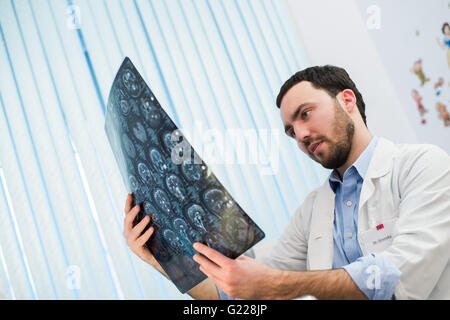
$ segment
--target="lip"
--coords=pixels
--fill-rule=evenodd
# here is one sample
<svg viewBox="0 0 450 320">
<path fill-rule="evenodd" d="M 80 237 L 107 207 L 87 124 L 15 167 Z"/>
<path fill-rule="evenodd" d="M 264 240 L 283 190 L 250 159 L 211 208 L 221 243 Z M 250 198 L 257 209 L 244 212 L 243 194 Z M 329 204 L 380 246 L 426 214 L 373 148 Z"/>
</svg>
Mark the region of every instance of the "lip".
<svg viewBox="0 0 450 320">
<path fill-rule="evenodd" d="M 309 148 L 309 151 L 315 155 L 316 154 L 317 154 L 323 142 L 324 141 L 319 141 L 319 142 L 311 144 Z"/>
</svg>

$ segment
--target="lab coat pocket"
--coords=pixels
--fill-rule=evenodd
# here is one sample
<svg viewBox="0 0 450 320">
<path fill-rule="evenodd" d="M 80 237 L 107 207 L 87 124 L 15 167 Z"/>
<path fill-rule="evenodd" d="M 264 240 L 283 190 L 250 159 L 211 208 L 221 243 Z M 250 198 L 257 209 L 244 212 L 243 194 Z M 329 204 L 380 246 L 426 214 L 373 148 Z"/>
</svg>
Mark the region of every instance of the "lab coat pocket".
<svg viewBox="0 0 450 320">
<path fill-rule="evenodd" d="M 378 253 L 383 251 L 391 245 L 393 241 L 393 230 L 398 218 L 392 218 L 394 219 L 387 220 L 380 224 L 374 227 L 359 234 L 359 238 L 362 249 L 365 254 L 374 253 Z"/>
</svg>

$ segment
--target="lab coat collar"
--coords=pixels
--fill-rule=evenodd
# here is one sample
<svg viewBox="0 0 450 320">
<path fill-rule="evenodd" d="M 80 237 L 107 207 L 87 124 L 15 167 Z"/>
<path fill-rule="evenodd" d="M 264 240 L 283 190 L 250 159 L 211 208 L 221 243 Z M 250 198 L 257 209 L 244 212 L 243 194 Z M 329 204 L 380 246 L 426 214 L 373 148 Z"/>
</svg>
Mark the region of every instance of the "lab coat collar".
<svg viewBox="0 0 450 320">
<path fill-rule="evenodd" d="M 385 175 L 391 171 L 393 162 L 393 157 L 395 149 L 394 143 L 384 138 L 380 137 L 374 151 L 374 153 L 368 167 L 365 179 L 370 178 L 370 179 L 379 178 Z"/>
<path fill-rule="evenodd" d="M 364 215 L 361 215 L 361 210 L 364 210 L 364 206 L 369 198 L 373 195 L 375 188 L 373 180 L 380 178 L 387 174 L 392 170 L 395 147 L 392 142 L 388 140 L 380 137 L 378 142 L 368 168 L 365 179 L 364 179 L 361 191 L 359 204 L 358 223 L 358 228 L 359 228 L 366 223 Z"/>
</svg>

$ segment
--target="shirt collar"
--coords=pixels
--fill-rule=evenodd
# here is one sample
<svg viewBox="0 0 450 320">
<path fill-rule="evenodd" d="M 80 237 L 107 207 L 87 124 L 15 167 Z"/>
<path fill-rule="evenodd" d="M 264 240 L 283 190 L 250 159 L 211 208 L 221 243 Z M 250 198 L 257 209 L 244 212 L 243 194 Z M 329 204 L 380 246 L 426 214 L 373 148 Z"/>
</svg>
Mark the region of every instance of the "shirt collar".
<svg viewBox="0 0 450 320">
<path fill-rule="evenodd" d="M 344 179 L 351 176 L 356 173 L 363 179 L 364 179 L 366 173 L 376 145 L 378 140 L 378 139 L 375 135 L 371 140 L 369 144 L 354 163 L 345 171 L 344 175 Z M 338 185 L 341 181 L 338 173 L 336 169 L 334 169 L 329 177 L 329 181 L 330 185 L 334 192 L 335 192 Z"/>
</svg>

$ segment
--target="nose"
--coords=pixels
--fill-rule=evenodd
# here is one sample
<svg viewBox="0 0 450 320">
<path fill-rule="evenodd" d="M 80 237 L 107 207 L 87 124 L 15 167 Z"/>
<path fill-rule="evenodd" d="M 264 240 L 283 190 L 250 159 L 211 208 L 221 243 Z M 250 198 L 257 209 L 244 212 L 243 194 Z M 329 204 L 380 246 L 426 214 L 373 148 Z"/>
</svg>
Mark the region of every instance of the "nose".
<svg viewBox="0 0 450 320">
<path fill-rule="evenodd" d="M 294 130 L 297 143 L 300 147 L 304 146 L 304 142 L 310 138 L 310 133 L 309 129 L 305 126 L 300 125 L 296 125 L 295 127 L 294 125 Z"/>
</svg>

